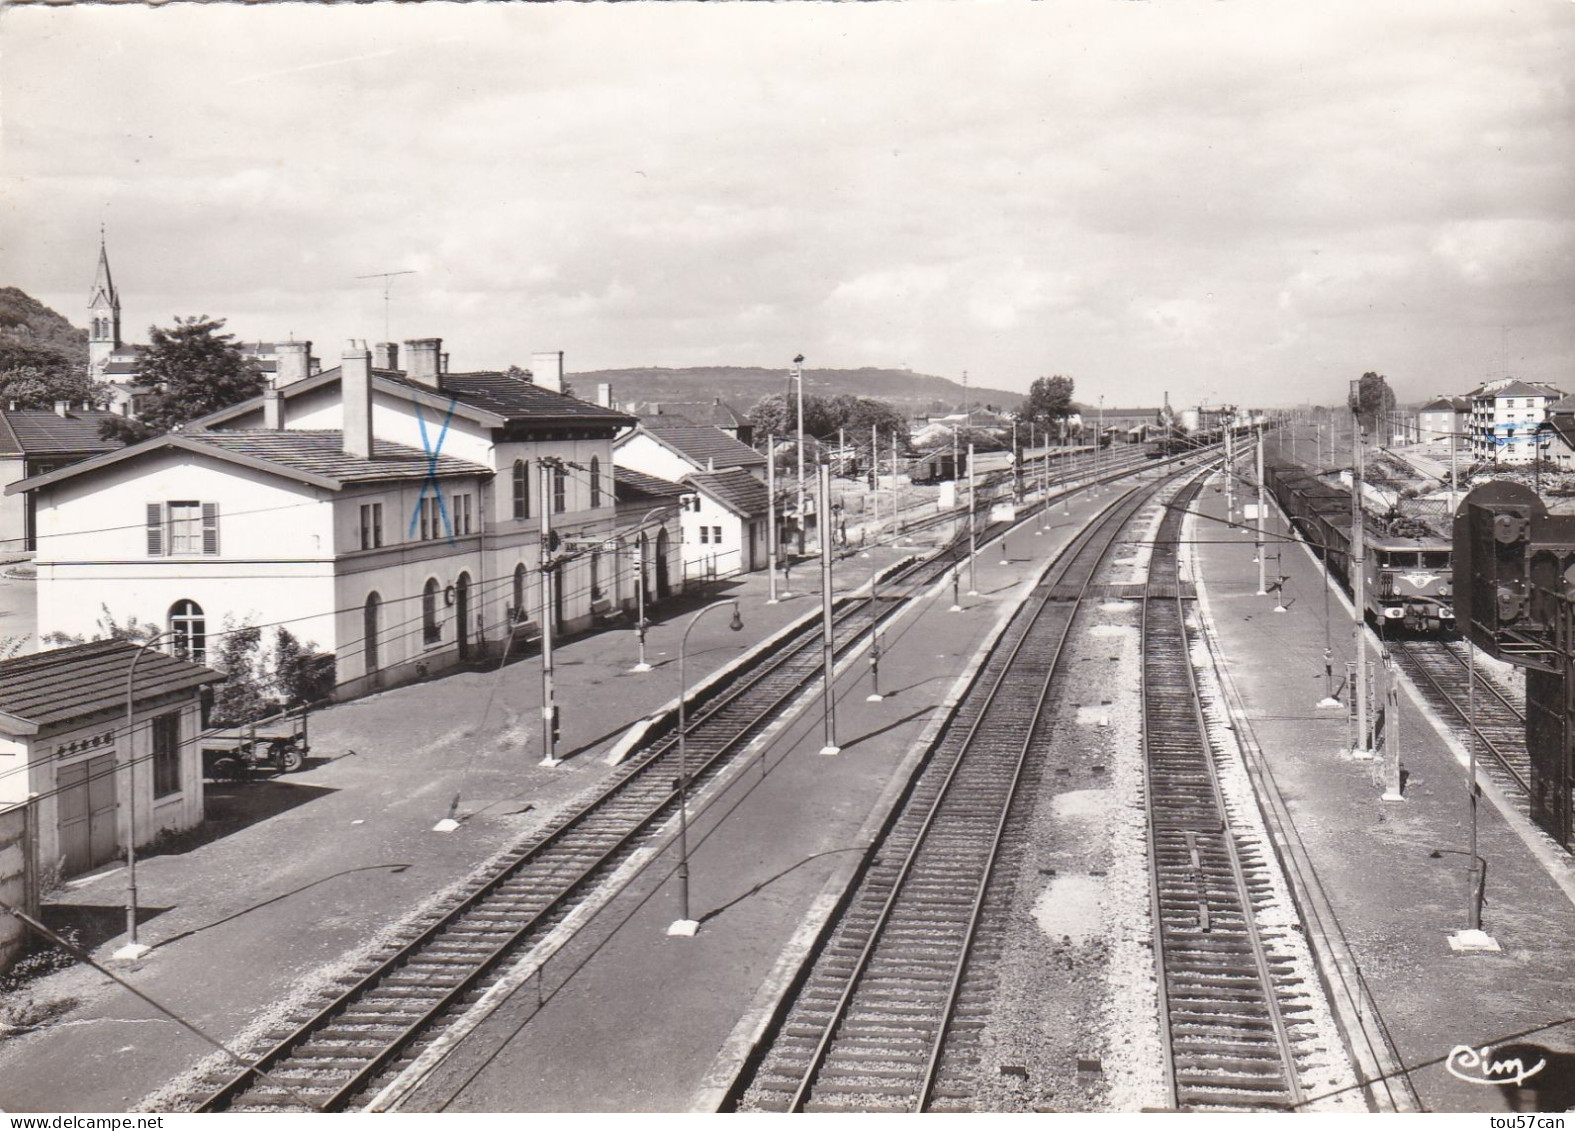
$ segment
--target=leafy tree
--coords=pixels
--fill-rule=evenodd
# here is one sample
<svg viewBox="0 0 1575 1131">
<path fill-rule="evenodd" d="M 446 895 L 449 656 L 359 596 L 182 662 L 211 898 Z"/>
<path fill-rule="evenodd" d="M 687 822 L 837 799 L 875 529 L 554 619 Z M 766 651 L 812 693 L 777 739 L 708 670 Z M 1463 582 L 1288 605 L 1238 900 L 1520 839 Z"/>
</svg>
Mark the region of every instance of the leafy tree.
<svg viewBox="0 0 1575 1131">
<path fill-rule="evenodd" d="M 109 416 L 101 420 L 98 431 L 100 439 L 118 441 L 127 444 L 137 443 L 159 434 L 156 430 L 136 419 L 118 416 Z"/>
<path fill-rule="evenodd" d="M 1069 377 L 1057 375 L 1037 378 L 1031 385 L 1028 398 L 1018 409 L 1019 421 L 1033 421 L 1046 425 L 1053 425 L 1063 421 L 1075 411 L 1072 399 L 1075 381 Z"/>
<path fill-rule="evenodd" d="M 84 372 L 74 370 L 62 363 L 44 366 L 28 364 L 0 371 L 0 404 L 8 405 L 14 402 L 20 408 L 52 408 L 57 400 L 65 400 L 76 406 L 86 403 L 100 406 L 108 401 L 108 391 L 105 386 L 91 381 Z"/>
<path fill-rule="evenodd" d="M 228 677 L 217 689 L 214 698 L 213 719 L 216 723 L 235 725 L 266 717 L 272 710 L 267 677 L 262 669 L 260 653 L 261 629 L 247 625 L 237 626 L 227 617 L 224 622 L 224 632 L 218 639 L 217 648 L 209 652 L 209 663 Z"/>
<path fill-rule="evenodd" d="M 52 647 L 59 647 L 85 643 L 89 640 L 127 640 L 138 643 L 146 643 L 160 634 L 161 629 L 153 622 L 141 622 L 132 614 L 122 625 L 105 604 L 101 604 L 102 615 L 98 618 L 96 630 L 90 638 L 80 634 L 67 634 L 59 631 L 43 634 L 40 638 L 43 643 Z"/>
<path fill-rule="evenodd" d="M 1396 399 L 1385 378 L 1376 372 L 1369 371 L 1363 374 L 1357 384 L 1357 389 L 1348 396 L 1348 409 L 1358 416 L 1363 431 L 1371 434 L 1375 432 L 1380 421 L 1394 411 Z"/>
<path fill-rule="evenodd" d="M 312 643 L 303 644 L 284 627 L 276 628 L 276 640 L 273 658 L 275 686 L 279 696 L 287 708 L 321 701 L 331 696 L 336 686 L 336 661 L 333 654 L 317 651 Z"/>
<path fill-rule="evenodd" d="M 187 318 L 178 317 L 172 328 L 149 327 L 150 346 L 138 359 L 137 381 L 153 390 L 141 418 L 148 427 L 161 432 L 262 393 L 266 380 L 255 365 L 243 358 L 231 334 L 221 333 L 225 321 L 202 316 Z"/>
</svg>

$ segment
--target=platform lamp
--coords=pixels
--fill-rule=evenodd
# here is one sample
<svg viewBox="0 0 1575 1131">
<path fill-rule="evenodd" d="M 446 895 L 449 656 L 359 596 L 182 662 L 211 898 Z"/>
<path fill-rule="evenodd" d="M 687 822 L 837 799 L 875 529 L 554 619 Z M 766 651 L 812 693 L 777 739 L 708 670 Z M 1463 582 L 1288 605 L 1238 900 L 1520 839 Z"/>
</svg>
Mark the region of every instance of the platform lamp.
<svg viewBox="0 0 1575 1131">
<path fill-rule="evenodd" d="M 134 721 L 135 711 L 134 676 L 138 665 L 149 649 L 165 639 L 183 635 L 182 631 L 172 629 L 161 632 L 140 645 L 128 668 L 126 691 L 126 723 L 125 727 L 128 779 L 128 816 L 126 906 L 127 943 L 113 953 L 113 958 L 124 961 L 135 961 L 150 952 L 151 948 L 139 943 L 137 922 L 138 900 L 136 880 L 136 756 L 134 744 Z"/>
<path fill-rule="evenodd" d="M 699 923 L 691 917 L 687 806 L 688 796 L 688 771 L 686 741 L 687 722 L 686 709 L 686 650 L 689 634 L 701 618 L 716 609 L 731 605 L 733 613 L 729 626 L 733 631 L 741 631 L 744 627 L 737 598 L 728 598 L 703 607 L 690 620 L 680 640 L 678 661 L 679 667 L 678 730 L 679 765 L 678 788 L 680 807 L 679 842 L 680 858 L 678 869 L 680 888 L 680 917 L 669 926 L 667 935 L 691 937 L 698 931 Z"/>
<path fill-rule="evenodd" d="M 647 623 L 645 612 L 645 549 L 646 543 L 645 526 L 653 516 L 662 515 L 670 509 L 670 505 L 651 509 L 639 520 L 634 529 L 635 540 L 637 615 L 635 628 L 638 644 L 638 662 L 630 671 L 637 674 L 652 671 L 652 666 L 647 661 L 645 647 L 646 643 Z"/>
</svg>

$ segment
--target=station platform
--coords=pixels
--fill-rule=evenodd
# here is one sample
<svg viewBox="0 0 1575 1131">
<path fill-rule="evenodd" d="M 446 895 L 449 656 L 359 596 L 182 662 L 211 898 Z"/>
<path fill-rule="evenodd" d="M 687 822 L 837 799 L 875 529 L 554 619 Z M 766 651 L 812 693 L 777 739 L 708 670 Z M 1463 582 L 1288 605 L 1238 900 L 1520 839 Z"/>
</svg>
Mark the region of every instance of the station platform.
<svg viewBox="0 0 1575 1131">
<path fill-rule="evenodd" d="M 604 756 L 630 726 L 677 695 L 677 646 L 689 618 L 706 600 L 739 596 L 746 629 L 730 633 L 725 614 L 701 620 L 687 647 L 691 685 L 799 617 L 817 615 L 819 575 L 806 565 L 792 571 L 792 598 L 768 606 L 766 577 L 752 574 L 654 610 L 646 651 L 655 671 L 634 675 L 634 633 L 616 629 L 568 641 L 556 654 L 564 763 L 540 767 L 540 664 L 532 657 L 491 672 L 467 672 L 335 706 L 312 717 L 313 756 L 304 772 L 268 781 L 208 787 L 209 825 L 201 837 L 139 859 L 140 935 L 153 953 L 117 974 L 217 1040 L 238 1045 L 286 1020 L 288 1003 L 327 986 L 373 943 L 495 855 L 541 827 L 612 772 Z M 935 593 L 885 633 L 881 703 L 868 703 L 868 664 L 851 661 L 837 683 L 839 756 L 824 756 L 819 697 L 793 723 L 767 736 L 746 773 L 728 779 L 691 826 L 695 938 L 669 938 L 664 929 L 678 915 L 670 849 L 477 1033 L 425 1086 L 405 1098 L 404 1110 L 685 1110 L 706 1092 L 706 1075 L 834 869 L 848 859 L 868 814 L 951 685 L 1022 583 L 1093 509 L 1085 498 L 1056 506 L 1048 535 L 1012 534 L 1007 566 L 996 542 L 975 560 L 977 595 L 950 613 L 951 591 Z M 27 994 L 44 1022 L 0 1039 L 0 1108 L 12 1112 L 158 1110 L 177 1089 L 165 1087 L 214 1049 L 95 970 L 80 965 L 32 983 Z M 87 876 L 49 899 L 46 920 L 69 929 L 102 961 L 123 942 L 123 869 Z M 838 562 L 835 589 L 851 592 L 877 570 L 926 548 L 924 537 Z M 461 824 L 452 834 L 431 831 L 451 811 Z M 949 531 L 927 532 L 932 546 Z"/>
<path fill-rule="evenodd" d="M 1500 946 L 1496 952 L 1453 951 L 1448 937 L 1468 927 L 1471 894 L 1467 876 L 1471 813 L 1465 746 L 1450 737 L 1402 678 L 1399 715 L 1404 801 L 1381 801 L 1380 761 L 1355 761 L 1349 748 L 1346 709 L 1317 706 L 1326 693 L 1324 650 L 1329 640 L 1338 684 L 1355 647 L 1350 606 L 1337 586 L 1326 604 L 1321 564 L 1299 543 L 1269 546 L 1268 577 L 1285 576 L 1285 612 L 1275 613 L 1276 596 L 1259 596 L 1252 533 L 1225 524 L 1226 498 L 1212 486 L 1203 491 L 1184 538 L 1199 576 L 1199 597 L 1221 651 L 1219 666 L 1245 708 L 1234 724 L 1257 747 L 1295 827 L 1289 834 L 1310 863 L 1318 896 L 1326 901 L 1422 1107 L 1447 1112 L 1566 1111 L 1575 1105 L 1575 882 L 1570 859 L 1513 807 L 1485 796 L 1477 807 L 1478 854 L 1487 862 L 1482 928 Z M 1462 1047 L 1545 1067 L 1519 1084 L 1490 1083 Z M 1379 663 L 1376 638 L 1364 631 L 1371 661 Z M 1285 534 L 1284 516 L 1274 514 L 1268 529 Z"/>
</svg>

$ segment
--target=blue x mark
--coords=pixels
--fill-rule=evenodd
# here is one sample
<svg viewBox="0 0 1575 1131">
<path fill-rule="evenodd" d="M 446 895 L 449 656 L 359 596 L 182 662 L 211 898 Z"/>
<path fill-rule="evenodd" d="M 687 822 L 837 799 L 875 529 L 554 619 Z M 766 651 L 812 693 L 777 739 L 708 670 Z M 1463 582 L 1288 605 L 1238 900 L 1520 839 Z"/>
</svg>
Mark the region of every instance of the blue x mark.
<svg viewBox="0 0 1575 1131">
<path fill-rule="evenodd" d="M 427 475 L 422 485 L 411 515 L 408 537 L 415 537 L 421 509 L 429 486 L 432 490 L 447 539 L 452 545 L 455 541 L 453 528 L 447 510 L 437 473 L 439 455 L 457 405 L 457 399 L 450 397 L 446 414 L 434 444 L 431 440 L 419 399 L 414 402 L 421 438 L 427 461 Z"/>
</svg>

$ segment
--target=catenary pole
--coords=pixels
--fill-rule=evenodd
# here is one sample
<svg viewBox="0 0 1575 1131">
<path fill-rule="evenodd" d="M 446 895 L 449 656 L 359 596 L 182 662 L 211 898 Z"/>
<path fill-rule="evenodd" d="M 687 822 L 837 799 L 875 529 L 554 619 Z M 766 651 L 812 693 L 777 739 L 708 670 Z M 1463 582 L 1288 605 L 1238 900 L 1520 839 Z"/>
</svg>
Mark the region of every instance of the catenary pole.
<svg viewBox="0 0 1575 1131">
<path fill-rule="evenodd" d="M 841 752 L 836 740 L 834 671 L 834 636 L 832 551 L 830 539 L 821 536 L 823 678 L 824 682 L 824 743 L 820 753 L 824 755 L 835 755 Z M 830 465 L 822 463 L 819 468 L 819 514 L 829 513 L 830 479 Z"/>
<path fill-rule="evenodd" d="M 560 760 L 556 756 L 556 722 L 557 712 L 554 697 L 553 641 L 555 628 L 557 568 L 551 548 L 552 479 L 557 467 L 557 460 L 543 459 L 538 461 L 541 502 L 540 545 L 541 592 L 543 757 L 540 764 L 549 767 L 560 765 Z"/>
</svg>

